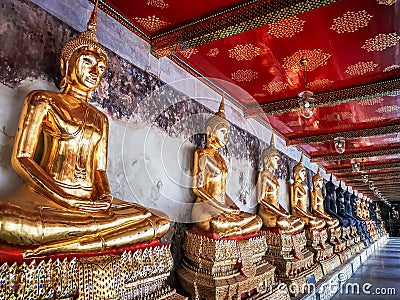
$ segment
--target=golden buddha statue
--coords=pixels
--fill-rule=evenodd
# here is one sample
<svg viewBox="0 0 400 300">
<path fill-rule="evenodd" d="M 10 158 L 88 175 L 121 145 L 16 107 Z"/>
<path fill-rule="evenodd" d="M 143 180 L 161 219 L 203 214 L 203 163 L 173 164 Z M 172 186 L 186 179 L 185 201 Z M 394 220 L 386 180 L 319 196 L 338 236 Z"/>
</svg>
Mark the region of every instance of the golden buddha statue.
<svg viewBox="0 0 400 300">
<path fill-rule="evenodd" d="M 324 207 L 324 197 L 321 192 L 321 190 L 323 186 L 323 179 L 321 175 L 320 174 L 320 169 L 318 166 L 318 170 L 317 173 L 313 178 L 313 187 L 311 203 L 312 210 L 315 217 L 325 220 L 326 224 L 326 228 L 328 229 L 336 227 L 339 225 L 339 220 L 331 217 L 325 212 Z"/>
<path fill-rule="evenodd" d="M 226 193 L 226 178 L 228 171 L 224 158 L 219 154 L 218 150 L 226 145 L 230 129 L 230 125 L 226 118 L 224 111 L 224 98 L 222 100 L 219 111 L 206 121 L 206 148 L 202 149 L 196 150 L 194 154 L 194 186 L 193 190 L 197 197 L 192 210 L 192 217 L 195 227 L 203 231 L 215 233 L 220 237 L 228 237 L 244 235 L 258 232 L 262 225 L 261 219 L 256 215 L 240 211 L 239 209 Z"/>
<path fill-rule="evenodd" d="M 67 42 L 61 52 L 60 67 L 63 78 L 61 85 L 63 92 L 33 91 L 26 97 L 21 114 L 12 155 L 12 164 L 15 170 L 26 182 L 23 186 L 0 199 L 0 240 L 27 249 L 23 255 L 44 255 L 54 253 L 78 253 L 107 250 L 135 243 L 154 240 L 164 235 L 169 229 L 170 221 L 163 212 L 149 210 L 136 204 L 114 199 L 111 193 L 106 170 L 109 125 L 106 115 L 88 103 L 92 92 L 98 85 L 105 72 L 108 57 L 104 49 L 99 45 L 96 34 L 97 24 L 97 1 L 85 32 Z M 42 147 L 39 142 L 42 138 L 44 142 Z"/>
<path fill-rule="evenodd" d="M 261 218 L 265 227 L 279 228 L 281 230 L 285 233 L 289 234 L 297 232 L 303 229 L 304 223 L 298 218 L 289 214 L 281 205 L 279 202 L 278 194 L 279 190 L 279 182 L 272 172 L 278 168 L 280 161 L 280 156 L 278 151 L 276 150 L 274 142 L 274 136 L 272 135 L 269 147 L 263 150 L 262 157 L 263 169 L 258 176 L 258 194 L 259 209 L 258 214 Z"/>
<path fill-rule="evenodd" d="M 312 230 L 316 229 L 320 229 L 324 227 L 325 223 L 324 219 L 313 216 L 307 209 L 307 192 L 302 183 L 306 178 L 306 170 L 302 163 L 303 161 L 303 157 L 302 155 L 300 161 L 294 168 L 294 182 L 291 188 L 291 197 L 292 213 L 303 220 L 305 224 L 309 226 Z"/>
</svg>

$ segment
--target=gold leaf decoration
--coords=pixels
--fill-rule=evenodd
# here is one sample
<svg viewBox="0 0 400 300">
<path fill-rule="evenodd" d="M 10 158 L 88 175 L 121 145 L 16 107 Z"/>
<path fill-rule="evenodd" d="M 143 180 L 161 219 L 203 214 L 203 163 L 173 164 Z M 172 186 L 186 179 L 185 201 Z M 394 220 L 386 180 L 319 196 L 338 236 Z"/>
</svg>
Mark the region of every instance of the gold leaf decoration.
<svg viewBox="0 0 400 300">
<path fill-rule="evenodd" d="M 311 89 L 312 90 L 322 89 L 327 87 L 331 85 L 334 82 L 328 79 L 317 79 L 311 82 L 307 83 L 307 88 Z"/>
<path fill-rule="evenodd" d="M 363 46 L 361 47 L 364 49 L 368 52 L 375 51 L 382 51 L 388 48 L 392 47 L 396 45 L 400 39 L 400 36 L 396 33 L 390 33 L 388 34 L 380 34 L 376 36 L 373 38 L 366 40 Z"/>
<path fill-rule="evenodd" d="M 288 84 L 284 82 L 270 82 L 270 83 L 263 85 L 263 90 L 265 90 L 269 92 L 270 94 L 277 93 L 281 92 L 281 91 L 286 89 L 288 86 Z"/>
<path fill-rule="evenodd" d="M 196 54 L 200 51 L 199 50 L 195 48 L 190 48 L 192 49 L 187 49 L 179 51 L 179 53 L 183 55 L 184 57 L 189 59 L 192 55 Z"/>
<path fill-rule="evenodd" d="M 243 45 L 239 44 L 233 48 L 229 50 L 229 57 L 235 59 L 239 61 L 244 60 L 251 60 L 255 57 L 260 55 L 260 48 L 256 47 L 251 44 L 247 44 Z"/>
<path fill-rule="evenodd" d="M 305 23 L 305 21 L 300 19 L 296 16 L 292 16 L 294 17 L 287 18 L 280 21 L 276 22 L 270 24 L 269 27 L 268 33 L 277 38 L 290 37 L 291 37 L 300 32 L 303 31 L 303 27 Z"/>
<path fill-rule="evenodd" d="M 164 21 L 163 21 L 157 17 L 153 15 L 154 16 L 148 16 L 147 18 L 143 18 L 135 17 L 134 19 L 147 30 L 151 32 L 155 32 L 165 27 L 171 23 Z"/>
<path fill-rule="evenodd" d="M 219 53 L 219 49 L 217 48 L 212 48 L 212 50 L 211 48 L 207 54 L 207 56 L 214 57 L 216 57 Z"/>
<path fill-rule="evenodd" d="M 302 124 L 301 120 L 293 120 L 295 121 L 290 121 L 286 123 L 287 126 L 292 127 L 297 127 L 302 126 Z"/>
<path fill-rule="evenodd" d="M 304 58 L 307 60 L 306 71 L 312 71 L 319 67 L 327 64 L 327 60 L 332 56 L 320 49 L 315 49 L 313 50 L 299 50 L 289 57 L 285 57 L 283 60 L 283 67 L 290 70 L 296 72 L 305 68 L 300 64 L 300 60 Z"/>
<path fill-rule="evenodd" d="M 365 119 L 364 122 L 370 123 L 374 123 L 379 122 L 385 120 L 385 118 L 381 117 L 370 117 L 372 118 Z"/>
<path fill-rule="evenodd" d="M 328 115 L 324 115 L 321 119 L 325 121 L 337 121 L 348 120 L 352 118 L 353 116 L 354 115 L 350 112 L 336 112 Z"/>
<path fill-rule="evenodd" d="M 337 32 L 337 33 L 354 32 L 358 30 L 360 28 L 368 26 L 370 20 L 373 16 L 369 14 L 364 10 L 360 11 L 349 11 L 344 14 L 340 17 L 334 19 L 332 24 L 331 29 Z"/>
<path fill-rule="evenodd" d="M 252 96 L 257 97 L 267 97 L 268 95 L 264 93 L 256 93 Z"/>
<path fill-rule="evenodd" d="M 388 113 L 396 111 L 399 111 L 400 107 L 400 106 L 396 105 L 390 105 L 388 106 L 384 106 L 377 109 L 376 112 L 384 114 L 382 113 Z"/>
<path fill-rule="evenodd" d="M 364 119 L 365 122 L 370 123 L 374 123 L 386 120 L 382 117 L 372 117 L 370 118 Z"/>
<path fill-rule="evenodd" d="M 238 70 L 231 74 L 232 79 L 239 82 L 247 81 L 251 81 L 258 78 L 258 72 L 256 72 L 250 69 L 245 69 L 247 70 Z"/>
<path fill-rule="evenodd" d="M 167 3 L 163 0 L 147 0 L 147 5 L 162 9 L 164 9 L 169 7 L 169 4 Z"/>
<path fill-rule="evenodd" d="M 377 0 L 378 3 L 384 5 L 390 6 L 395 4 L 397 1 L 398 0 Z"/>
<path fill-rule="evenodd" d="M 389 72 L 398 68 L 400 68 L 400 66 L 398 65 L 393 64 L 393 65 L 387 67 L 382 71 L 385 72 Z"/>
<path fill-rule="evenodd" d="M 378 65 L 379 64 L 375 64 L 371 61 L 372 62 L 359 62 L 354 65 L 348 66 L 348 67 L 345 72 L 350 75 L 354 76 L 355 75 L 361 75 L 374 71 L 374 70 Z"/>
<path fill-rule="evenodd" d="M 382 103 L 383 100 L 385 100 L 381 97 L 376 97 L 374 98 L 364 99 L 357 102 L 357 104 L 364 106 L 370 106 Z"/>
</svg>

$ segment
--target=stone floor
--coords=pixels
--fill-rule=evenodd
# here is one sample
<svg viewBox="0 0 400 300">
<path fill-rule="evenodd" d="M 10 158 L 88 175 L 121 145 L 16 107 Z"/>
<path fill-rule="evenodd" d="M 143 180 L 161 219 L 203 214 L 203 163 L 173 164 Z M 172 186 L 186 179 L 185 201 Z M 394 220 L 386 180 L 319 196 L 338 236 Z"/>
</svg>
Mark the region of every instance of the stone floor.
<svg viewBox="0 0 400 300">
<path fill-rule="evenodd" d="M 333 300 L 346 299 L 355 299 L 359 300 L 370 299 L 400 299 L 400 238 L 398 237 L 388 238 L 387 244 L 385 245 L 370 256 L 366 262 L 339 288 L 339 292 L 332 298 Z"/>
</svg>

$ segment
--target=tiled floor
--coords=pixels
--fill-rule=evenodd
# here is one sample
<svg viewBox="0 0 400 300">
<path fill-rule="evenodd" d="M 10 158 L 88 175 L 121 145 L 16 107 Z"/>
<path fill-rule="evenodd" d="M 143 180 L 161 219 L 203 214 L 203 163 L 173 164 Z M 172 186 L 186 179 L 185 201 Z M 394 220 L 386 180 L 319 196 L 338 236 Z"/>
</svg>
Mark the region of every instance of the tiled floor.
<svg viewBox="0 0 400 300">
<path fill-rule="evenodd" d="M 333 300 L 344 299 L 356 300 L 373 299 L 387 299 L 389 300 L 400 299 L 400 240 L 399 236 L 394 238 L 389 238 L 387 244 L 370 256 L 368 260 L 357 270 L 351 278 L 344 283 L 337 294 L 332 298 Z"/>
</svg>

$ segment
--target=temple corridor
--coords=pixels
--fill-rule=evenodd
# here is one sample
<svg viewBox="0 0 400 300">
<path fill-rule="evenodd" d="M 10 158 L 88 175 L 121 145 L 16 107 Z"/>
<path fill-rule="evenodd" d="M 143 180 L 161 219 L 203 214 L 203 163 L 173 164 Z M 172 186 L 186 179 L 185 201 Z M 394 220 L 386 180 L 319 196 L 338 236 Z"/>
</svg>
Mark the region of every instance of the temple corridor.
<svg viewBox="0 0 400 300">
<path fill-rule="evenodd" d="M 399 299 L 400 287 L 400 237 L 390 237 L 386 245 L 385 245 L 370 256 L 369 258 L 341 288 L 337 294 L 332 298 L 333 300 L 344 299 Z M 359 288 L 359 292 L 357 295 L 357 286 Z M 366 292 L 363 292 L 363 285 Z"/>
</svg>

